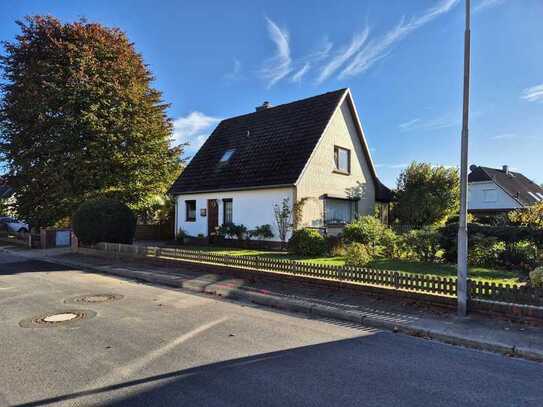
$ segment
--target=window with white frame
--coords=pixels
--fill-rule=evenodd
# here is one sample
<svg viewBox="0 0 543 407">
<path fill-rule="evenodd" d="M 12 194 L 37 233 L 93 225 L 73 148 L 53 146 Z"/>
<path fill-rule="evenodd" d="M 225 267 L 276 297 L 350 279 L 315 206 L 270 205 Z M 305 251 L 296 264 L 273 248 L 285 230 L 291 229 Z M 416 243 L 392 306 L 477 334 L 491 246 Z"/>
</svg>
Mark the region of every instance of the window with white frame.
<svg viewBox="0 0 543 407">
<path fill-rule="evenodd" d="M 350 222 L 355 219 L 357 206 L 355 201 L 345 199 L 341 199 L 327 198 L 325 201 L 325 224 L 345 224 Z"/>
<path fill-rule="evenodd" d="M 233 223 L 233 203 L 232 199 L 223 199 L 223 224 L 229 224 Z"/>
<path fill-rule="evenodd" d="M 496 189 L 484 189 L 483 192 L 483 198 L 484 202 L 493 203 L 491 202 L 496 202 L 498 198 L 498 194 Z"/>
<path fill-rule="evenodd" d="M 186 209 L 186 213 L 185 211 L 186 217 L 186 221 L 189 222 L 195 222 L 196 220 L 196 201 L 194 200 L 187 200 L 185 201 Z"/>
<path fill-rule="evenodd" d="M 350 174 L 350 150 L 340 147 L 334 145 L 334 157 L 335 171 L 346 174 Z"/>
</svg>

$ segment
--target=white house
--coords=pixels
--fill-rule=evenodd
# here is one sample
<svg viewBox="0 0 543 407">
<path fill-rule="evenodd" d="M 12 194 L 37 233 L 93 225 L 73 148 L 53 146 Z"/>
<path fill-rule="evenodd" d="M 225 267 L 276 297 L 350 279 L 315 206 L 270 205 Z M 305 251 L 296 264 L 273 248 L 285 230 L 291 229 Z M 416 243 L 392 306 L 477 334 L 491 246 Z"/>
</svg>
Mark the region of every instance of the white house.
<svg viewBox="0 0 543 407">
<path fill-rule="evenodd" d="M 472 165 L 468 177 L 468 209 L 471 213 L 478 214 L 494 214 L 502 212 L 507 212 L 515 209 L 524 208 L 543 201 L 543 188 L 536 184 L 520 173 L 516 172 L 510 171 L 508 166 L 504 166 L 500 169 Z"/>
<path fill-rule="evenodd" d="M 358 215 L 373 213 L 377 205 L 385 217 L 392 194 L 378 179 L 349 88 L 336 91 L 273 107 L 266 102 L 252 113 L 222 120 L 170 189 L 176 200 L 175 223 L 177 232 L 181 229 L 191 236 L 213 236 L 219 225 L 229 223 L 244 224 L 249 230 L 266 223 L 272 226 L 275 241 L 279 239 L 272 209 L 286 198 L 291 208 L 294 202 L 304 201 L 301 219 L 301 225 L 319 228 L 331 233 L 340 229 Z"/>
</svg>

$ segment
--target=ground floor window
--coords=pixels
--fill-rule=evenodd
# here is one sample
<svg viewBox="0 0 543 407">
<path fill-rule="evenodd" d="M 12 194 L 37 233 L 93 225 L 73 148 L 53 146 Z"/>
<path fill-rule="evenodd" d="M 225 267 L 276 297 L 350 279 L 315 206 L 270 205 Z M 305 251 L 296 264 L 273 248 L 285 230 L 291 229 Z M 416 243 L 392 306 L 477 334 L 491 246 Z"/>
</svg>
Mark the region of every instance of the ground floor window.
<svg viewBox="0 0 543 407">
<path fill-rule="evenodd" d="M 349 223 L 353 221 L 355 217 L 357 212 L 357 208 L 356 201 L 346 199 L 342 199 L 327 198 L 325 201 L 325 224 L 344 224 Z"/>
<path fill-rule="evenodd" d="M 233 210 L 232 199 L 223 199 L 223 224 L 229 224 L 233 223 Z"/>
<path fill-rule="evenodd" d="M 194 200 L 187 200 L 185 201 L 186 209 L 186 221 L 188 222 L 192 222 L 196 221 L 196 201 Z"/>
</svg>

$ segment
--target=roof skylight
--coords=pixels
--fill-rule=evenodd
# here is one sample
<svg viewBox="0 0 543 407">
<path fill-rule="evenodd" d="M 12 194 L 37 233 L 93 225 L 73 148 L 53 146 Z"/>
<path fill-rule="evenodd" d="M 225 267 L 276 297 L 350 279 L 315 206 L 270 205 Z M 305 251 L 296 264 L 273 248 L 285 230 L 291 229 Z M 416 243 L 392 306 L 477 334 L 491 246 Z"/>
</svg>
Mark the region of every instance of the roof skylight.
<svg viewBox="0 0 543 407">
<path fill-rule="evenodd" d="M 228 151 L 227 149 L 220 160 L 221 163 L 227 162 L 231 157 L 235 151 L 235 149 L 229 149 Z"/>
<path fill-rule="evenodd" d="M 530 191 L 528 191 L 528 194 L 532 196 L 536 201 L 537 202 L 542 201 L 543 199 L 542 199 L 539 197 L 534 193 Z"/>
</svg>

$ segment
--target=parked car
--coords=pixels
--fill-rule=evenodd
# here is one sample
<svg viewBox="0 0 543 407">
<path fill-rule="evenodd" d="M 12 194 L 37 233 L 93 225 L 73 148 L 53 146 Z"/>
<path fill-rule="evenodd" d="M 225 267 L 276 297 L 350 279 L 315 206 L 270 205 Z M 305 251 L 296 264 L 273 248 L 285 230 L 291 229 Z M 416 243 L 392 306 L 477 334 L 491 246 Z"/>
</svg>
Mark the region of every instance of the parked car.
<svg viewBox="0 0 543 407">
<path fill-rule="evenodd" d="M 4 224 L 8 231 L 10 231 L 14 233 L 28 233 L 30 229 L 28 224 L 22 221 L 20 221 L 14 218 L 8 217 L 0 217 L 0 224 Z"/>
</svg>

